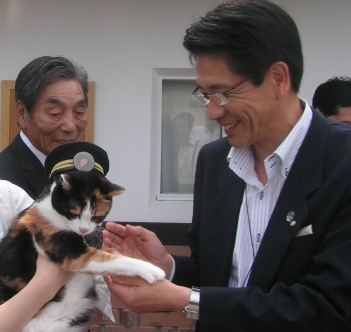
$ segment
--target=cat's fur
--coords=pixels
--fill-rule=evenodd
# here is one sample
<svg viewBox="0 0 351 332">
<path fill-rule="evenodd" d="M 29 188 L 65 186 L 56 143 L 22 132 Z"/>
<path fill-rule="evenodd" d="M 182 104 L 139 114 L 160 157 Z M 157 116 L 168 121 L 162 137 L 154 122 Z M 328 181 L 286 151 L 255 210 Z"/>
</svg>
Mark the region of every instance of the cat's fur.
<svg viewBox="0 0 351 332">
<path fill-rule="evenodd" d="M 151 283 L 164 278 L 164 272 L 156 266 L 146 262 L 124 256 L 107 248 L 99 249 L 89 246 L 86 242 L 83 235 L 93 232 L 97 225 L 101 223 L 110 210 L 112 203 L 112 196 L 120 194 L 124 189 L 93 172 L 87 172 L 75 171 L 70 173 L 56 176 L 45 192 L 35 201 L 31 207 L 15 218 L 9 232 L 0 244 L 0 303 L 4 302 L 13 296 L 24 287 L 33 276 L 36 268 L 36 260 L 38 252 L 45 255 L 51 260 L 58 264 L 65 270 L 76 272 L 67 284 L 57 293 L 56 297 L 43 308 L 26 326 L 23 330 L 27 332 L 52 331 L 80 331 L 93 313 L 97 297 L 95 292 L 93 274 L 102 274 L 106 273 L 133 276 L 139 276 Z"/>
</svg>

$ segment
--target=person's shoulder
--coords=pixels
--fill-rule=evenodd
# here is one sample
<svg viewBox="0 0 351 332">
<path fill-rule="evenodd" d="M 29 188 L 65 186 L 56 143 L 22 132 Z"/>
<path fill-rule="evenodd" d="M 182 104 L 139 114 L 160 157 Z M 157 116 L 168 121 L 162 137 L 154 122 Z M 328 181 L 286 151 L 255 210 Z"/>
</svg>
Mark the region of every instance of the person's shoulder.
<svg viewBox="0 0 351 332">
<path fill-rule="evenodd" d="M 20 187 L 7 180 L 1 179 L 0 180 L 0 190 L 2 193 L 6 193 L 11 195 L 13 194 L 15 195 L 19 193 L 21 194 L 24 192 L 25 194 L 25 191 Z"/>
<path fill-rule="evenodd" d="M 217 140 L 211 142 L 204 145 L 201 150 L 201 154 L 205 157 L 213 158 L 213 160 L 222 159 L 223 156 L 227 156 L 230 150 L 231 146 L 227 137 L 224 137 Z"/>
<path fill-rule="evenodd" d="M 29 207 L 33 203 L 33 199 L 20 187 L 6 180 L 0 180 L 0 220 L 3 224 L 8 226 L 14 216 L 21 211 Z"/>
<path fill-rule="evenodd" d="M 218 152 L 225 150 L 230 150 L 231 146 L 229 142 L 228 137 L 224 137 L 217 140 L 211 142 L 205 145 L 204 148 L 205 149 L 209 151 Z"/>
<path fill-rule="evenodd" d="M 29 148 L 22 140 L 18 134 L 14 139 L 0 154 L 0 175 L 8 172 L 13 173 L 15 169 L 22 169 L 24 165 L 30 165 L 38 159 L 35 155 Z"/>
<path fill-rule="evenodd" d="M 308 134 L 313 137 L 317 138 L 322 142 L 327 141 L 330 145 L 337 144 L 337 146 L 351 146 L 351 126 L 332 120 L 324 117 L 319 114 L 315 113 L 312 121 L 310 129 Z"/>
<path fill-rule="evenodd" d="M 14 172 L 14 169 L 18 169 L 19 165 L 19 156 L 10 144 L 9 146 L 4 149 L 0 154 L 0 174 L 2 175 L 8 172 L 9 171 Z"/>
<path fill-rule="evenodd" d="M 351 135 L 351 126 L 347 125 L 343 123 L 331 120 L 332 122 L 330 125 L 330 130 L 333 132 L 338 133 L 344 135 Z"/>
<path fill-rule="evenodd" d="M 7 160 L 8 158 L 12 158 L 16 155 L 15 150 L 15 142 L 12 142 L 6 147 L 4 149 L 0 154 L 0 161 L 3 162 Z"/>
<path fill-rule="evenodd" d="M 341 123 L 334 121 L 330 124 L 329 129 L 329 133 L 328 138 L 333 142 L 337 142 L 338 146 L 343 145 L 350 147 L 351 147 L 351 126 Z"/>
<path fill-rule="evenodd" d="M 18 204 L 23 204 L 26 208 L 33 200 L 27 193 L 24 189 L 17 185 L 9 181 L 8 180 L 0 179 L 0 196 L 3 198 L 9 198 L 7 199 L 20 203 Z"/>
</svg>

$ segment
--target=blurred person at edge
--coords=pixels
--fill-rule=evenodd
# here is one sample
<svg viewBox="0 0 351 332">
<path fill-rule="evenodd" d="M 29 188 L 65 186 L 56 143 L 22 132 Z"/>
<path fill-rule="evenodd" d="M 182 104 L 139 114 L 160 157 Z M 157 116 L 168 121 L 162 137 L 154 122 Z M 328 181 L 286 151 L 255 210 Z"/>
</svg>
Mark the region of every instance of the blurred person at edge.
<svg viewBox="0 0 351 332">
<path fill-rule="evenodd" d="M 334 77 L 325 82 L 321 84 L 317 87 L 313 96 L 312 103 L 313 107 L 324 115 L 332 120 L 340 122 L 351 126 L 351 78 L 343 76 L 340 77 Z"/>
</svg>

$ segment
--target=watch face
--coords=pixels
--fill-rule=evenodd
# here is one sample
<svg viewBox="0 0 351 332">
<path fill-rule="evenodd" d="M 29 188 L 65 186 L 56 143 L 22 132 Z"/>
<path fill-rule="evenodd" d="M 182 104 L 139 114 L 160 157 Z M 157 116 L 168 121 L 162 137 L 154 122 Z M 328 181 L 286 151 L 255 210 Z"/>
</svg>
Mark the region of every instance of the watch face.
<svg viewBox="0 0 351 332">
<path fill-rule="evenodd" d="M 199 315 L 198 308 L 194 310 L 194 308 L 193 308 L 188 305 L 189 306 L 186 306 L 183 312 L 183 316 L 186 318 L 197 320 L 199 319 Z"/>
<path fill-rule="evenodd" d="M 184 317 L 197 320 L 199 319 L 199 304 L 197 304 L 189 303 L 184 309 L 183 313 Z"/>
</svg>

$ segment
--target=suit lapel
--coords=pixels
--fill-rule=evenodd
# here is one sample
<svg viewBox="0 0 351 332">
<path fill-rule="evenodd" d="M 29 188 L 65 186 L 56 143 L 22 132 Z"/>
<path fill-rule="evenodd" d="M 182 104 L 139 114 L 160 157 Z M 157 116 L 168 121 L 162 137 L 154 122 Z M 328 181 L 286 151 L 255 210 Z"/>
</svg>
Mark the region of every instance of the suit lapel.
<svg viewBox="0 0 351 332">
<path fill-rule="evenodd" d="M 324 153 L 328 128 L 321 117 L 314 114 L 310 128 L 297 156 L 288 176 L 271 217 L 254 263 L 248 284 L 258 286 L 264 290 L 268 290 L 272 283 L 290 243 L 305 220 L 308 214 L 307 201 L 307 196 L 312 192 L 318 189 L 322 183 L 322 174 Z"/>
<path fill-rule="evenodd" d="M 39 160 L 30 150 L 26 145 L 21 138 L 19 133 L 14 140 L 16 152 L 20 155 L 19 161 L 21 167 L 27 175 L 28 182 L 31 187 L 36 194 L 37 197 L 48 183 L 48 177 L 43 166 Z"/>
<path fill-rule="evenodd" d="M 219 177 L 217 184 L 219 189 L 219 193 L 215 199 L 211 210 L 213 214 L 208 222 L 209 230 L 208 234 L 210 241 L 207 242 L 205 247 L 211 268 L 204 269 L 210 273 L 207 276 L 208 285 L 227 286 L 232 264 L 232 258 L 238 219 L 245 183 L 238 177 L 227 167 Z"/>
</svg>

